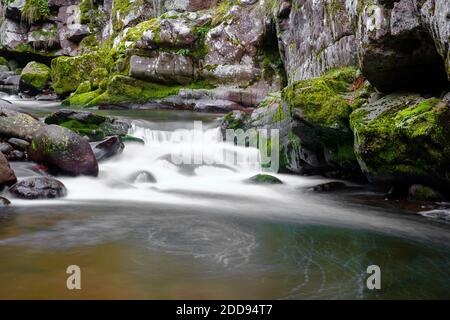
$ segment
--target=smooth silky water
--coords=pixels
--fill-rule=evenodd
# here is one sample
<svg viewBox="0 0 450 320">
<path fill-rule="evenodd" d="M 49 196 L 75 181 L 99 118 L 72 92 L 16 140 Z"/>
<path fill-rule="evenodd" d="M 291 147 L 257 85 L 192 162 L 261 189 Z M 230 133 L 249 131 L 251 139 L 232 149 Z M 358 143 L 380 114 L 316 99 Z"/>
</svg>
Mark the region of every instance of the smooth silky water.
<svg viewBox="0 0 450 320">
<path fill-rule="evenodd" d="M 143 139 L 146 145 L 127 143 L 123 154 L 101 163 L 99 178 L 79 178 L 58 177 L 70 191 L 66 199 L 51 201 L 29 201 L 12 199 L 12 207 L 0 210 L 0 298 L 106 298 L 205 299 L 309 299 L 450 298 L 450 225 L 443 220 L 428 218 L 381 203 L 364 201 L 380 195 L 365 188 L 350 193 L 316 194 L 308 191 L 308 187 L 331 180 L 318 177 L 304 177 L 292 175 L 277 175 L 285 184 L 274 186 L 258 186 L 245 183 L 246 179 L 260 171 L 256 150 L 235 147 L 217 140 L 218 126 L 217 115 L 170 111 L 111 111 L 107 113 L 134 119 L 130 134 Z M 238 153 L 242 162 L 216 165 L 179 165 L 169 156 L 181 148 L 190 148 L 210 163 L 225 153 Z M 80 265 L 82 274 L 82 290 L 69 291 L 66 287 L 66 268 L 70 265 Z M 382 268 L 382 289 L 377 291 L 367 290 L 367 266 L 376 264 Z M 41 116 L 58 108 L 56 104 L 37 105 L 22 103 L 23 108 Z M 32 163 L 11 163 L 19 177 L 35 175 Z M 173 131 L 181 128 L 191 131 L 191 138 L 181 143 L 173 143 Z M 200 140 L 193 130 L 193 120 L 203 121 L 204 137 Z M 152 183 L 146 181 L 143 171 L 151 173 L 158 182 Z"/>
</svg>

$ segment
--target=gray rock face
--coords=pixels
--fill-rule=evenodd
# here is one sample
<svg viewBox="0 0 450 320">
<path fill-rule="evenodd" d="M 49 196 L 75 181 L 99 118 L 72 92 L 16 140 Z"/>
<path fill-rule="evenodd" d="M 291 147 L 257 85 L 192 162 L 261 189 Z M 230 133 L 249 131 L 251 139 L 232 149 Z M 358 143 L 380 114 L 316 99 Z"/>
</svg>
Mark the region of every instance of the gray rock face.
<svg viewBox="0 0 450 320">
<path fill-rule="evenodd" d="M 55 125 L 48 125 L 35 132 L 29 152 L 30 159 L 36 162 L 45 164 L 47 166 L 62 173 L 73 175 L 85 175 L 98 176 L 98 164 L 93 152 L 88 142 L 77 134 L 65 128 Z"/>
<path fill-rule="evenodd" d="M 130 76 L 141 79 L 165 83 L 173 83 L 188 84 L 194 81 L 196 75 L 196 71 L 193 60 L 189 57 L 187 57 L 176 54 L 165 52 L 158 52 L 155 57 L 141 57 L 135 55 L 131 57 L 130 66 Z"/>
<path fill-rule="evenodd" d="M 190 11 L 192 12 L 213 7 L 217 2 L 217 0 L 173 0 L 171 1 L 165 1 L 165 2 L 164 6 L 166 10 L 174 10 L 183 12 L 184 11 Z"/>
<path fill-rule="evenodd" d="M 24 199 L 39 199 L 58 198 L 63 197 L 67 195 L 67 190 L 63 183 L 55 179 L 48 177 L 33 177 L 21 181 L 9 188 L 9 192 L 15 195 L 16 197 Z"/>
<path fill-rule="evenodd" d="M 277 28 L 280 50 L 283 55 L 289 83 L 318 76 L 322 74 L 329 69 L 356 64 L 356 52 L 357 44 L 351 18 L 346 12 L 346 0 L 326 1 L 312 1 L 294 0 L 291 5 L 288 1 L 284 0 L 275 14 L 278 20 Z"/>
<path fill-rule="evenodd" d="M 381 5 L 366 5 L 361 14 L 357 17 L 359 22 L 358 38 L 361 44 L 359 50 L 360 64 L 364 73 L 370 82 L 381 91 L 388 92 L 405 89 L 412 90 L 419 90 L 424 87 L 434 87 L 446 82 L 444 61 L 437 51 L 435 45 L 442 45 L 442 43 L 433 41 L 434 35 L 429 33 L 420 16 L 417 12 L 417 6 L 409 0 L 401 0 L 393 4 L 392 8 Z"/>
<path fill-rule="evenodd" d="M 0 44 L 8 50 L 14 51 L 18 46 L 27 42 L 27 26 L 6 17 L 0 27 Z"/>
<path fill-rule="evenodd" d="M 188 23 L 185 19 L 162 19 L 159 26 L 157 31 L 151 30 L 146 31 L 143 33 L 142 40 L 147 48 L 152 46 L 163 47 L 175 48 L 179 47 L 184 48 L 188 48 L 193 47 L 196 39 L 196 36 L 193 29 L 192 24 Z"/>
</svg>

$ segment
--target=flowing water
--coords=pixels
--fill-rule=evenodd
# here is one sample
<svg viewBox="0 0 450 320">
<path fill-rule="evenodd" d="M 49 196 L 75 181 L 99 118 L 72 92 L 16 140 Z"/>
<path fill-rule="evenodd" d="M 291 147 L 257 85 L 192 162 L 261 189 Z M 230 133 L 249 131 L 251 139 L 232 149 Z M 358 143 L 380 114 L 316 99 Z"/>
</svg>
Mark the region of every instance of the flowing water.
<svg viewBox="0 0 450 320">
<path fill-rule="evenodd" d="M 429 218 L 400 209 L 382 201 L 367 201 L 380 198 L 380 194 L 363 186 L 349 193 L 329 194 L 314 194 L 307 188 L 328 181 L 324 178 L 289 175 L 277 175 L 285 184 L 265 186 L 248 184 L 244 180 L 261 171 L 256 150 L 236 147 L 218 140 L 217 116 L 173 111 L 111 111 L 107 113 L 133 119 L 130 134 L 143 139 L 146 144 L 128 143 L 121 155 L 100 163 L 99 178 L 75 177 L 59 177 L 69 191 L 67 198 L 61 200 L 31 201 L 12 199 L 12 207 L 0 210 L 0 298 L 67 298 L 252 299 L 302 299 L 327 298 L 345 299 L 412 298 L 450 298 L 450 226 L 443 220 Z M 66 267 L 77 264 L 82 270 L 82 291 L 69 291 L 66 287 Z M 371 264 L 380 266 L 382 274 L 382 289 L 373 291 L 366 287 L 367 269 Z M 40 105 L 22 103 L 23 108 L 42 116 L 58 107 L 52 104 Z M 182 165 L 171 156 L 180 152 L 203 158 L 203 163 Z M 11 163 L 19 177 L 36 175 L 32 163 Z M 193 130 L 193 120 L 203 121 L 203 131 Z M 229 161 L 226 154 L 237 154 L 239 161 Z M 184 140 L 179 139 L 176 129 L 184 129 Z"/>
</svg>

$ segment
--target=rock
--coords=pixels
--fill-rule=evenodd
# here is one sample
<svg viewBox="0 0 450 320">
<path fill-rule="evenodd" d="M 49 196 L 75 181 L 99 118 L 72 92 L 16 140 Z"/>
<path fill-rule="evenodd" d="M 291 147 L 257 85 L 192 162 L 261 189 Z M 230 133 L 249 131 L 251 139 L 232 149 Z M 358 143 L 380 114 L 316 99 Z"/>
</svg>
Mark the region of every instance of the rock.
<svg viewBox="0 0 450 320">
<path fill-rule="evenodd" d="M 29 146 L 30 145 L 29 142 L 26 141 L 21 139 L 15 138 L 10 138 L 8 141 L 9 144 L 15 148 L 20 150 L 25 151 Z"/>
<path fill-rule="evenodd" d="M 145 171 L 139 171 L 135 173 L 134 173 L 129 177 L 128 181 L 131 183 L 156 183 L 157 181 L 153 175 L 149 172 Z"/>
<path fill-rule="evenodd" d="M 195 44 L 196 36 L 195 29 L 191 23 L 184 19 L 163 19 L 158 21 L 158 25 L 151 29 L 144 32 L 142 38 L 142 40 L 147 48 L 155 47 L 182 48 L 192 48 Z"/>
<path fill-rule="evenodd" d="M 65 122 L 72 120 L 76 120 L 85 124 L 91 124 L 98 125 L 108 120 L 108 118 L 104 116 L 98 115 L 92 112 L 88 111 L 67 109 L 61 109 L 51 114 L 43 120 L 47 124 L 57 124 L 59 125 Z"/>
<path fill-rule="evenodd" d="M 259 174 L 247 179 L 247 182 L 255 184 L 282 184 L 283 182 L 279 179 L 271 175 L 265 174 Z"/>
<path fill-rule="evenodd" d="M 339 191 L 343 190 L 347 188 L 347 186 L 345 183 L 341 182 L 328 182 L 330 183 L 326 183 L 320 184 L 311 188 L 313 190 L 311 191 L 320 192 L 332 192 Z"/>
<path fill-rule="evenodd" d="M 57 171 L 71 175 L 85 175 L 98 176 L 98 165 L 94 154 L 88 142 L 77 134 L 65 128 L 55 125 L 48 125 L 35 132 L 28 154 L 30 159 L 36 162 L 41 163 Z"/>
<path fill-rule="evenodd" d="M 13 20 L 20 21 L 22 13 L 23 8 L 25 5 L 26 1 L 24 0 L 14 0 L 9 3 L 8 3 L 4 12 L 5 17 L 9 18 Z"/>
<path fill-rule="evenodd" d="M 0 136 L 9 137 L 14 137 L 29 141 L 34 133 L 44 125 L 41 122 L 30 115 L 26 113 L 23 113 L 12 110 L 10 108 L 0 107 Z"/>
<path fill-rule="evenodd" d="M 444 43 L 434 44 L 433 35 L 429 33 L 418 12 L 416 1 L 403 0 L 394 2 L 392 7 L 381 4 L 373 5 L 365 4 L 358 18 L 361 27 L 358 36 L 361 42 L 358 49 L 363 73 L 374 86 L 381 91 L 389 93 L 398 90 L 420 90 L 424 88 L 436 89 L 444 87 L 447 82 L 446 72 L 444 66 L 444 58 L 436 51 L 436 47 L 441 47 Z M 448 48 L 448 37 L 446 40 Z"/>
<path fill-rule="evenodd" d="M 75 57 L 59 57 L 52 60 L 51 65 L 52 86 L 55 92 L 60 95 L 65 95 L 76 90 L 79 84 L 90 79 L 89 77 L 92 71 L 98 68 L 101 58 L 95 53 L 88 54 L 82 55 Z"/>
<path fill-rule="evenodd" d="M 14 21 L 6 17 L 1 24 L 0 29 L 0 42 L 5 49 L 12 51 L 24 44 L 27 40 L 27 28 L 26 24 L 23 24 L 19 22 Z"/>
<path fill-rule="evenodd" d="M 9 192 L 19 198 L 26 199 L 44 199 L 65 197 L 67 194 L 67 190 L 63 183 L 55 179 L 47 177 L 32 177 L 20 181 L 11 187 L 9 188 Z"/>
<path fill-rule="evenodd" d="M 444 200 L 444 199 L 443 195 L 439 192 L 429 187 L 422 185 L 418 184 L 414 184 L 410 186 L 408 193 L 408 199 L 409 201 L 430 202 L 439 202 Z"/>
<path fill-rule="evenodd" d="M 349 126 L 349 118 L 352 111 L 368 101 L 371 86 L 364 84 L 363 79 L 358 79 L 356 69 L 352 68 L 344 68 L 332 71 L 320 77 L 307 80 L 302 80 L 294 83 L 283 90 L 281 96 L 282 102 L 286 103 L 292 115 L 292 132 L 299 140 L 290 138 L 291 142 L 290 148 L 296 153 L 301 161 L 312 168 L 319 168 L 323 170 L 342 170 L 358 175 L 360 172 L 356 157 L 353 150 L 354 140 L 353 134 Z M 278 111 L 278 122 L 290 116 Z M 360 87 L 354 87 L 354 83 L 358 81 L 362 82 Z"/>
<path fill-rule="evenodd" d="M 178 0 L 176 1 L 166 1 L 164 2 L 164 6 L 166 10 L 174 10 L 178 11 L 183 12 L 187 11 L 192 12 L 204 9 L 208 9 L 215 6 L 217 1 L 215 0 Z"/>
<path fill-rule="evenodd" d="M 355 135 L 355 153 L 363 171 L 371 182 L 390 183 L 423 183 L 432 187 L 448 187 L 450 183 L 450 173 L 448 164 L 450 160 L 450 128 L 448 124 L 450 120 L 450 111 L 446 103 L 437 98 L 424 99 L 418 95 L 410 94 L 390 94 L 353 112 L 350 118 L 350 123 Z"/>
<path fill-rule="evenodd" d="M 7 157 L 9 161 L 21 161 L 26 159 L 26 154 L 22 151 L 18 150 L 14 150 L 10 152 Z"/>
<path fill-rule="evenodd" d="M 9 200 L 3 197 L 0 197 L 0 208 L 9 206 L 12 203 Z"/>
<path fill-rule="evenodd" d="M 312 1 L 300 1 L 294 2 L 286 0 L 282 0 L 275 9 L 273 14 L 276 18 L 276 24 L 278 44 L 288 77 L 289 83 L 320 76 L 331 69 L 357 65 L 357 42 L 354 23 L 357 18 L 353 19 L 347 10 L 354 2 L 360 5 L 365 1 L 351 1 L 341 0 L 316 2 Z"/>
<path fill-rule="evenodd" d="M 3 142 L 1 143 L 0 144 L 0 152 L 4 154 L 7 154 L 14 149 L 12 147 L 10 144 Z"/>
<path fill-rule="evenodd" d="M 11 168 L 3 153 L 0 153 L 0 187 L 6 184 L 6 185 L 10 185 L 16 182 L 18 180 L 17 179 L 14 172 Z"/>
<path fill-rule="evenodd" d="M 42 50 L 47 52 L 49 51 L 53 51 L 60 48 L 60 41 L 58 32 L 57 25 L 53 23 L 45 23 L 41 25 L 32 25 L 28 33 L 27 45 L 28 43 L 33 49 Z"/>
<path fill-rule="evenodd" d="M 99 161 L 104 160 L 111 157 L 121 153 L 125 147 L 119 136 L 113 136 L 105 140 L 94 145 L 93 150 L 98 162 Z"/>
<path fill-rule="evenodd" d="M 33 93 L 37 93 L 42 91 L 48 86 L 50 78 L 50 68 L 43 64 L 32 61 L 28 63 L 22 71 L 20 81 L 20 91 L 30 91 Z"/>
<path fill-rule="evenodd" d="M 193 61 L 190 57 L 180 55 L 166 52 L 160 52 L 154 57 L 144 57 L 133 55 L 130 62 L 130 75 L 137 78 L 147 80 L 170 84 L 174 83 L 188 84 L 194 81 L 196 72 Z"/>
</svg>

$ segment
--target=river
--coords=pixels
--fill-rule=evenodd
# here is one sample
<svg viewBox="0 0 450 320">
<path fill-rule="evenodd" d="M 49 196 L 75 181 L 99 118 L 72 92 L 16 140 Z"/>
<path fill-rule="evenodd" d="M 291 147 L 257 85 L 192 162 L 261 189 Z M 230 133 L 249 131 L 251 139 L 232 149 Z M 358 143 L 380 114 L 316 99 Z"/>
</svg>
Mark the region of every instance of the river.
<svg viewBox="0 0 450 320">
<path fill-rule="evenodd" d="M 450 298 L 450 225 L 445 221 L 417 214 L 383 200 L 383 194 L 376 189 L 356 185 L 353 191 L 336 193 L 313 193 L 308 188 L 331 180 L 320 177 L 277 174 L 283 185 L 250 185 L 244 181 L 261 170 L 254 156 L 256 150 L 231 146 L 215 139 L 219 131 L 217 115 L 172 111 L 98 111 L 130 119 L 133 125 L 129 133 L 144 140 L 145 145 L 127 142 L 123 154 L 100 163 L 99 178 L 76 177 L 58 177 L 68 188 L 68 196 L 61 200 L 29 201 L 12 199 L 12 206 L 0 210 L 0 298 L 51 299 L 74 298 L 203 299 L 345 299 Z M 209 160 L 231 151 L 241 156 L 241 163 L 178 165 L 168 156 L 181 148 L 187 148 Z M 69 291 L 66 287 L 66 267 L 77 264 L 82 270 L 82 290 Z M 41 116 L 58 109 L 60 105 L 21 101 L 20 105 L 25 110 Z M 371 264 L 381 267 L 381 290 L 369 290 L 366 285 L 367 269 Z M 37 174 L 31 168 L 33 163 L 13 162 L 12 166 L 19 178 Z M 193 137 L 179 144 L 172 140 L 176 129 L 187 129 Z M 193 130 L 193 121 L 202 121 L 203 127 L 201 141 Z"/>
</svg>

